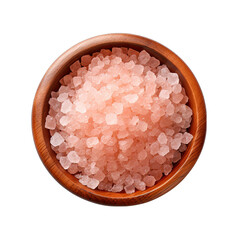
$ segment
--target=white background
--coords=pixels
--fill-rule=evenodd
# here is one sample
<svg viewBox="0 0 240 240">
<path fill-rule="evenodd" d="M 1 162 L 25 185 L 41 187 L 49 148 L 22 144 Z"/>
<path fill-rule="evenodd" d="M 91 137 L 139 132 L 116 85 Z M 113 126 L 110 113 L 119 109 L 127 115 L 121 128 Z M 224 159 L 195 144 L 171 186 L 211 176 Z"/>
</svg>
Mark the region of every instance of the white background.
<svg viewBox="0 0 240 240">
<path fill-rule="evenodd" d="M 15 239 L 151 239 L 240 239 L 240 201 L 239 190 L 240 176 L 239 172 L 240 164 L 240 116 L 239 112 L 240 80 L 239 76 L 240 64 L 240 18 L 238 1 L 229 0 L 188 1 L 155 1 L 151 0 L 143 1 L 100 1 L 70 1 L 35 1 L 0 1 L 0 22 L 1 26 L 0 49 L 1 72 L 0 79 L 0 144 L 1 148 L 0 183 L 0 240 Z M 125 207 L 109 207 L 99 205 L 80 199 L 63 188 L 49 174 L 38 157 L 32 137 L 31 126 L 31 111 L 33 99 L 40 80 L 50 65 L 59 55 L 76 43 L 96 35 L 115 32 L 121 32 L 138 34 L 158 41 L 172 50 L 186 62 L 197 78 L 204 94 L 208 116 L 208 131 L 203 151 L 196 165 L 185 179 L 169 193 L 151 202 L 137 206 Z"/>
</svg>

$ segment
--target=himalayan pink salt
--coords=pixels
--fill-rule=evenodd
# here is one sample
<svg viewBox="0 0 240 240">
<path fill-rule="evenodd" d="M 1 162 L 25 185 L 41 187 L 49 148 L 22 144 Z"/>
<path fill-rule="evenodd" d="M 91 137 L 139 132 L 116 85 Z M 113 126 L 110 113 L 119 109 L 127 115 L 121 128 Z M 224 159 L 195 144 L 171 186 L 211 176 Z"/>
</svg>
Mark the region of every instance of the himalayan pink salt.
<svg viewBox="0 0 240 240">
<path fill-rule="evenodd" d="M 145 132 L 147 130 L 148 126 L 148 124 L 144 121 L 139 121 L 137 127 L 140 131 Z"/>
<path fill-rule="evenodd" d="M 59 161 L 61 165 L 64 169 L 68 169 L 70 167 L 71 163 L 68 159 L 67 157 L 60 157 L 60 161 Z"/>
<path fill-rule="evenodd" d="M 86 167 L 88 162 L 87 163 L 87 158 L 85 156 L 81 156 L 79 160 L 78 165 L 80 167 Z"/>
<path fill-rule="evenodd" d="M 180 83 L 179 83 L 173 86 L 173 93 L 177 94 L 180 93 L 181 93 L 182 89 L 182 87 Z"/>
<path fill-rule="evenodd" d="M 62 92 L 64 93 L 60 93 L 57 99 L 59 102 L 65 102 L 63 101 L 67 100 L 68 96 L 68 93 Z"/>
<path fill-rule="evenodd" d="M 61 108 L 61 112 L 65 114 L 71 111 L 72 105 L 72 104 L 69 100 L 65 100 L 62 104 Z"/>
<path fill-rule="evenodd" d="M 80 183 L 84 185 L 87 185 L 89 181 L 89 177 L 86 175 L 82 175 L 79 180 Z"/>
<path fill-rule="evenodd" d="M 64 138 L 57 132 L 56 131 L 52 137 L 51 137 L 50 141 L 51 145 L 55 147 L 58 146 L 64 142 Z"/>
<path fill-rule="evenodd" d="M 70 151 L 67 155 L 68 160 L 72 163 L 78 163 L 80 159 L 80 158 L 76 152 L 74 151 Z"/>
<path fill-rule="evenodd" d="M 56 127 L 56 122 L 54 118 L 48 115 L 46 118 L 45 127 L 46 128 L 52 130 L 54 130 Z"/>
<path fill-rule="evenodd" d="M 70 148 L 74 147 L 77 142 L 78 142 L 79 138 L 73 135 L 71 135 L 67 137 L 66 140 L 67 143 Z"/>
<path fill-rule="evenodd" d="M 61 119 L 59 121 L 62 126 L 67 126 L 70 120 L 69 121 L 69 117 L 65 116 L 61 117 Z"/>
<path fill-rule="evenodd" d="M 88 148 L 91 148 L 99 143 L 99 139 L 96 137 L 91 137 L 87 139 L 86 144 Z"/>
<path fill-rule="evenodd" d="M 145 176 L 143 179 L 143 180 L 145 183 L 147 187 L 151 187 L 154 186 L 156 181 L 154 177 L 152 176 Z"/>
<path fill-rule="evenodd" d="M 169 151 L 169 147 L 166 145 L 162 145 L 164 146 L 160 147 L 159 152 L 158 152 L 160 156 L 165 156 Z"/>
<path fill-rule="evenodd" d="M 150 147 L 150 154 L 152 155 L 156 155 L 158 153 L 160 146 L 159 147 L 159 142 L 157 141 L 155 142 L 153 142 Z"/>
<path fill-rule="evenodd" d="M 124 183 L 129 186 L 130 184 L 131 186 L 134 182 L 134 180 L 132 176 L 128 174 L 125 179 Z"/>
<path fill-rule="evenodd" d="M 70 70 L 73 72 L 77 72 L 77 71 L 81 66 L 81 65 L 78 59 L 77 61 L 73 63 L 70 67 Z"/>
<path fill-rule="evenodd" d="M 117 184 L 113 186 L 111 190 L 113 192 L 121 192 L 123 189 L 123 185 L 121 184 Z"/>
<path fill-rule="evenodd" d="M 190 134 L 186 132 L 183 134 L 183 136 L 182 143 L 184 144 L 188 144 L 192 139 L 194 137 Z"/>
<path fill-rule="evenodd" d="M 191 123 L 193 112 L 187 104 L 188 98 L 177 73 L 171 73 L 166 65 L 160 65 L 160 61 L 144 50 L 140 52 L 132 49 L 114 47 L 111 52 L 111 49 L 103 49 L 90 55 L 85 55 L 70 66 L 70 73 L 64 76 L 60 81 L 61 85 L 58 91 L 52 92 L 49 102 L 49 113 L 46 118 L 45 127 L 50 130 L 50 142 L 62 167 L 77 178 L 81 184 L 90 188 L 106 191 L 132 193 L 136 191 L 144 191 L 147 187 L 151 187 L 165 175 L 170 174 L 175 163 L 181 160 L 182 154 L 187 148 L 193 137 L 187 130 Z"/>
<path fill-rule="evenodd" d="M 134 183 L 134 185 L 136 188 L 137 189 L 141 191 L 144 191 L 146 189 L 146 185 L 145 182 L 138 180 L 137 179 Z"/>
<path fill-rule="evenodd" d="M 85 104 L 81 102 L 79 102 L 76 107 L 76 111 L 78 111 L 80 113 L 86 113 L 87 110 Z"/>
<path fill-rule="evenodd" d="M 117 115 L 113 113 L 108 113 L 110 114 L 107 114 L 105 118 L 106 122 L 108 125 L 112 125 L 117 124 L 118 118 L 117 120 Z"/>
<path fill-rule="evenodd" d="M 146 159 L 147 155 L 147 152 L 144 150 L 143 150 L 139 152 L 138 155 L 138 160 L 141 160 L 139 161 Z"/>
<path fill-rule="evenodd" d="M 175 138 L 177 139 L 174 139 L 171 141 L 171 145 L 172 149 L 177 150 L 178 150 L 181 144 L 181 139 L 179 138 Z"/>
<path fill-rule="evenodd" d="M 127 95 L 124 97 L 127 102 L 131 103 L 135 103 L 138 99 L 138 95 L 136 94 L 130 94 L 128 95 Z"/>
<path fill-rule="evenodd" d="M 160 91 L 159 98 L 166 99 L 170 98 L 169 97 L 169 93 L 170 95 L 169 90 L 164 90 L 164 89 Z"/>
<path fill-rule="evenodd" d="M 129 185 L 131 186 L 125 186 L 124 189 L 127 194 L 131 194 L 135 192 L 135 186 L 133 185 Z"/>
<path fill-rule="evenodd" d="M 127 140 L 123 140 L 119 141 L 119 148 L 123 151 L 125 151 L 130 148 L 133 142 L 133 140 L 131 139 L 125 139 Z"/>
<path fill-rule="evenodd" d="M 163 169 L 164 174 L 167 175 L 171 172 L 172 168 L 172 166 L 168 164 L 164 164 Z"/>
<path fill-rule="evenodd" d="M 162 145 L 166 144 L 168 139 L 167 138 L 166 134 L 162 132 L 162 134 L 161 132 L 157 139 L 160 144 Z"/>
<path fill-rule="evenodd" d="M 169 73 L 167 76 L 167 80 L 170 85 L 175 85 L 179 83 L 179 78 L 177 73 Z"/>
<path fill-rule="evenodd" d="M 112 106 L 114 109 L 115 114 L 119 115 L 123 113 L 123 104 L 121 103 L 116 102 L 112 104 Z"/>
<path fill-rule="evenodd" d="M 76 163 L 72 163 L 68 169 L 67 169 L 70 174 L 76 174 L 77 173 L 79 169 L 78 170 L 78 165 Z"/>
<path fill-rule="evenodd" d="M 148 53 L 144 50 L 142 51 L 141 51 L 138 57 L 138 59 L 141 64 L 145 64 L 150 60 L 151 56 L 148 54 L 150 53 Z"/>
</svg>

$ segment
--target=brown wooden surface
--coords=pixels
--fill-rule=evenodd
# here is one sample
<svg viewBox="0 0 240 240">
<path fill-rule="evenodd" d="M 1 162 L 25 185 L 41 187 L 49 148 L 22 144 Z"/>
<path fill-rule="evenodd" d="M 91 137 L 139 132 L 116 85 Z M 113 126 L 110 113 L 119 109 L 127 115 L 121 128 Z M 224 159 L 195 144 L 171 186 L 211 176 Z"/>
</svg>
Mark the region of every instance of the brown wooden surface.
<svg viewBox="0 0 240 240">
<path fill-rule="evenodd" d="M 39 86 L 35 96 L 32 112 L 32 127 L 35 144 L 40 157 L 44 165 L 54 178 L 63 186 L 70 191 L 78 196 L 93 202 L 108 205 L 131 205 L 143 203 L 154 199 L 166 193 L 178 184 L 185 177 L 195 164 L 199 156 L 203 146 L 206 130 L 206 110 L 203 95 L 196 79 L 191 71 L 183 61 L 174 53 L 162 45 L 152 40 L 139 36 L 127 34 L 109 34 L 95 37 L 84 41 L 77 44 L 61 55 L 50 67 L 44 76 Z M 189 105 L 193 111 L 193 120 L 189 132 L 194 136 L 182 158 L 176 165 L 168 176 L 164 176 L 156 185 L 143 191 L 138 191 L 132 194 L 105 192 L 106 191 L 93 190 L 81 185 L 76 178 L 63 169 L 56 158 L 54 153 L 50 146 L 50 135 L 48 130 L 44 128 L 46 118 L 49 108 L 48 102 L 51 91 L 59 89 L 59 80 L 70 71 L 69 66 L 83 55 L 92 53 L 104 48 L 111 48 L 116 46 L 121 47 L 130 47 L 137 50 L 144 49 L 157 58 L 163 63 L 167 64 L 170 70 L 179 74 L 182 83 L 189 98 Z"/>
</svg>

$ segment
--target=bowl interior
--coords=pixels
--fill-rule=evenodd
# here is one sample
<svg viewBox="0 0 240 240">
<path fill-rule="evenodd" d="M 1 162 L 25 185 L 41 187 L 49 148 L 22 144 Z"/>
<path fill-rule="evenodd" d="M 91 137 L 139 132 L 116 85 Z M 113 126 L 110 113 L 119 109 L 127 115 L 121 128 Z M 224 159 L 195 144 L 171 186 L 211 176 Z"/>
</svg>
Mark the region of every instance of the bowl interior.
<svg viewBox="0 0 240 240">
<path fill-rule="evenodd" d="M 87 54 L 91 54 L 104 48 L 109 50 L 113 47 L 123 47 L 132 48 L 139 51 L 145 50 L 155 57 L 160 60 L 161 64 L 166 64 L 171 71 L 178 73 L 182 84 L 186 91 L 189 100 L 188 105 L 193 109 L 193 117 L 191 126 L 188 130 L 194 137 L 198 128 L 197 123 L 197 111 L 199 107 L 195 93 L 193 83 L 188 80 L 186 73 L 184 76 L 185 66 L 180 69 L 175 62 L 174 58 L 175 54 L 169 58 L 165 52 L 166 48 L 156 42 L 158 48 L 154 45 L 143 43 L 143 44 L 132 41 L 128 42 L 123 39 L 118 41 L 114 40 L 113 41 L 109 40 L 106 42 L 98 41 L 91 44 L 87 44 L 87 41 L 83 42 L 81 46 L 77 45 L 66 52 L 55 61 L 43 78 L 45 80 L 41 83 L 39 89 L 44 87 L 45 91 L 41 95 L 42 106 L 40 106 L 41 115 L 41 130 L 44 137 L 44 143 L 47 150 L 47 154 L 49 154 L 51 158 L 51 164 L 58 168 L 58 173 L 53 174 L 49 168 L 47 167 L 50 173 L 54 176 L 57 181 L 69 190 L 69 185 L 71 185 L 71 191 L 75 194 L 80 195 L 84 192 L 87 196 L 94 195 L 98 197 L 102 197 L 102 203 L 108 203 L 103 200 L 109 198 L 114 199 L 127 199 L 142 195 L 145 195 L 160 187 L 172 179 L 183 165 L 187 159 L 194 141 L 189 144 L 187 150 L 183 153 L 180 161 L 176 163 L 171 173 L 167 176 L 162 177 L 154 186 L 143 191 L 137 191 L 133 194 L 119 193 L 114 193 L 97 190 L 93 190 L 81 185 L 75 177 L 62 168 L 57 159 L 55 154 L 50 145 L 50 137 L 49 130 L 45 129 L 45 120 L 49 110 L 49 106 L 48 102 L 52 91 L 56 91 L 59 89 L 60 85 L 59 81 L 62 77 L 70 72 L 69 66 L 84 55 Z M 65 178 L 64 182 L 60 179 Z M 165 192 L 171 189 L 172 187 L 170 189 L 166 189 Z M 167 49 L 167 51 L 171 51 Z"/>
</svg>

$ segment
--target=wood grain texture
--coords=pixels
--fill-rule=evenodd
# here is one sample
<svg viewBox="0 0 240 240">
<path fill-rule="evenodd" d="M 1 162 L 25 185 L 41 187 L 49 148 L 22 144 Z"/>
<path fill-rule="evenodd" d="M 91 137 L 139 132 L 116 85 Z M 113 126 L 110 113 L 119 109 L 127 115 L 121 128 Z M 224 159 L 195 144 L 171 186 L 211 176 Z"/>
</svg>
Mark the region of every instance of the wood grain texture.
<svg viewBox="0 0 240 240">
<path fill-rule="evenodd" d="M 127 34 L 108 34 L 95 37 L 84 41 L 77 44 L 61 55 L 48 69 L 41 82 L 36 93 L 33 105 L 32 114 L 32 127 L 35 144 L 40 157 L 44 165 L 54 178 L 63 186 L 70 191 L 78 196 L 93 202 L 108 205 L 112 205 L 116 206 L 123 205 L 131 205 L 143 203 L 154 199 L 166 193 L 178 184 L 189 172 L 197 161 L 203 146 L 206 130 L 206 110 L 203 96 L 201 90 L 197 81 L 193 74 L 186 64 L 174 53 L 162 45 L 152 40 L 139 36 Z M 48 103 L 51 91 L 59 89 L 59 80 L 70 71 L 69 66 L 83 55 L 92 53 L 104 48 L 111 48 L 113 47 L 130 47 L 137 50 L 146 50 L 153 56 L 157 58 L 168 66 L 171 71 L 177 72 L 189 98 L 189 105 L 193 111 L 193 118 L 189 132 L 194 136 L 192 141 L 183 155 L 181 160 L 175 165 L 172 171 L 168 176 L 164 176 L 156 185 L 143 191 L 138 191 L 132 194 L 105 192 L 106 191 L 93 190 L 81 185 L 76 178 L 63 169 L 60 165 L 50 145 L 50 135 L 48 130 L 44 126 L 49 107 Z"/>
</svg>

